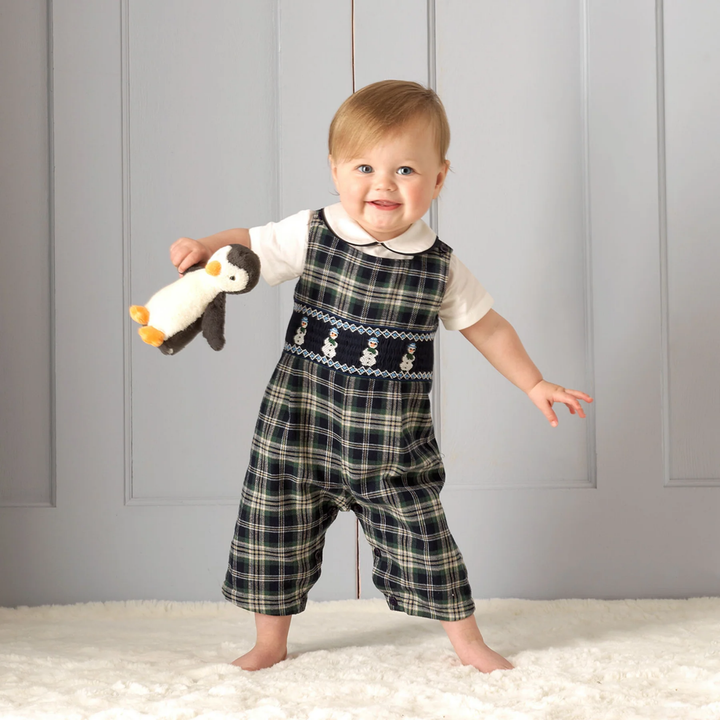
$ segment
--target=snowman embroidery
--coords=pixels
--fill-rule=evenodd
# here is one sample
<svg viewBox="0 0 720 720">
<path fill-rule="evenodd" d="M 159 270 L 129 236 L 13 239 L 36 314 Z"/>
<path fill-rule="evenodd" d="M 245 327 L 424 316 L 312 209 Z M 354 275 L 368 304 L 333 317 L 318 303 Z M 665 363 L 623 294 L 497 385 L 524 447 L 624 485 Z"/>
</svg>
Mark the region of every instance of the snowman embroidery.
<svg viewBox="0 0 720 720">
<path fill-rule="evenodd" d="M 404 354 L 400 364 L 400 369 L 405 372 L 407 372 L 411 370 L 416 359 L 414 354 L 416 349 L 416 343 L 410 343 L 407 347 L 407 352 Z"/>
<path fill-rule="evenodd" d="M 331 359 L 336 355 L 337 345 L 338 331 L 334 328 L 329 331 L 329 337 L 326 338 L 322 347 L 322 351 L 326 358 Z"/>
<path fill-rule="evenodd" d="M 297 329 L 294 337 L 294 341 L 297 346 L 301 346 L 303 344 L 307 330 L 308 324 L 308 319 L 304 316 L 301 321 L 301 325 Z"/>
<path fill-rule="evenodd" d="M 375 365 L 376 361 L 376 357 L 378 354 L 378 340 L 374 337 L 369 339 L 367 348 L 363 350 L 363 352 L 360 358 L 360 362 L 363 366 L 368 367 Z"/>
</svg>

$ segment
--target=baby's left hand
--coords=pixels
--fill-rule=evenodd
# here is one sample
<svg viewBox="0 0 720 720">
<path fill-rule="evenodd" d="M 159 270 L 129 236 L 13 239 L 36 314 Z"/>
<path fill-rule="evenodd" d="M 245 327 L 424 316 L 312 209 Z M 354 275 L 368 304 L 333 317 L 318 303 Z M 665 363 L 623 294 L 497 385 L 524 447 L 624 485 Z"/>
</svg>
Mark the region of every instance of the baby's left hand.
<svg viewBox="0 0 720 720">
<path fill-rule="evenodd" d="M 580 418 L 586 418 L 585 412 L 577 399 L 581 399 L 589 403 L 594 399 L 582 392 L 565 388 L 542 380 L 533 387 L 527 394 L 533 402 L 543 413 L 554 428 L 558 425 L 558 419 L 552 408 L 553 402 L 562 402 L 567 406 L 571 414 L 577 413 Z"/>
</svg>

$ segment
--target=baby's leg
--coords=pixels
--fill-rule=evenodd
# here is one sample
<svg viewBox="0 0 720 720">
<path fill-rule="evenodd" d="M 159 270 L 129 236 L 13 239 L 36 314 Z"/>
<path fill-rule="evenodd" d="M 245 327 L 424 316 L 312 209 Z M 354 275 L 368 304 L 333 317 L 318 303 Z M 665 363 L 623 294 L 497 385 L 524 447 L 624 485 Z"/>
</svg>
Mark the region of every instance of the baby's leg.
<svg viewBox="0 0 720 720">
<path fill-rule="evenodd" d="M 238 666 L 244 670 L 254 671 L 270 667 L 275 664 L 284 660 L 287 655 L 287 639 L 292 615 L 280 616 L 274 616 L 255 613 L 256 633 L 256 643 L 252 650 L 235 660 L 232 664 Z"/>
<path fill-rule="evenodd" d="M 513 669 L 513 665 L 503 657 L 491 649 L 485 644 L 476 622 L 474 614 L 462 620 L 456 621 L 440 621 L 447 634 L 459 658 L 464 665 L 471 665 L 483 672 L 488 673 L 498 669 Z"/>
</svg>

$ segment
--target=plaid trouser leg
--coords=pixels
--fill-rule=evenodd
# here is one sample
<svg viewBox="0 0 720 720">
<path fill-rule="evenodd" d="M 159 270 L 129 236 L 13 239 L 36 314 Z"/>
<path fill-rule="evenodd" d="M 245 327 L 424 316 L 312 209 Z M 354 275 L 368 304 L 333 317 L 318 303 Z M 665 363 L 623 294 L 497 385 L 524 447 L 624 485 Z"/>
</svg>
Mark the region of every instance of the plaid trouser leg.
<svg viewBox="0 0 720 720">
<path fill-rule="evenodd" d="M 318 366 L 307 367 L 305 361 L 286 354 L 277 366 L 263 398 L 255 431 L 223 592 L 228 600 L 251 611 L 273 615 L 299 614 L 306 606 L 308 592 L 320 576 L 320 568 L 326 532 L 341 507 L 347 509 L 349 504 L 337 470 L 334 438 L 339 431 L 334 409 L 343 396 L 330 380 L 316 377 Z M 326 368 L 320 375 L 333 375 Z"/>
<path fill-rule="evenodd" d="M 308 592 L 319 578 L 326 530 L 337 516 L 338 508 L 326 492 L 312 485 L 287 479 L 282 480 L 258 478 L 250 469 L 247 474 L 230 555 L 230 560 L 222 592 L 228 600 L 250 611 L 270 615 L 288 615 L 300 613 L 305 609 Z"/>
<path fill-rule="evenodd" d="M 390 497 L 386 496 L 379 502 L 359 500 L 353 508 L 358 516 L 369 544 L 373 549 L 373 582 L 385 596 L 390 608 L 412 615 L 447 621 L 461 620 L 473 614 L 475 608 L 463 558 L 449 530 L 438 495 L 433 487 L 403 485 L 403 478 L 397 480 L 400 485 Z"/>
<path fill-rule="evenodd" d="M 344 388 L 343 427 L 345 481 L 354 501 L 352 508 L 360 520 L 367 539 L 373 550 L 373 582 L 385 596 L 390 607 L 414 615 L 448 621 L 464 619 L 474 612 L 474 604 L 463 558 L 450 532 L 439 496 L 445 480 L 445 472 L 434 435 L 428 394 L 409 384 L 368 383 L 359 380 L 348 382 Z"/>
</svg>

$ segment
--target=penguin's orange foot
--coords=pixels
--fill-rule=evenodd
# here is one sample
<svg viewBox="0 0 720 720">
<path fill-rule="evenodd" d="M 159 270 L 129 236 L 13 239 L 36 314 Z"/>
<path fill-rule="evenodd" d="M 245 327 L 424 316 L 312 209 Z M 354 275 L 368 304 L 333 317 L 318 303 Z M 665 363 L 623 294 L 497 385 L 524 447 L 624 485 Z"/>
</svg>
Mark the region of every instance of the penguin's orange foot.
<svg viewBox="0 0 720 720">
<path fill-rule="evenodd" d="M 149 318 L 149 311 L 143 306 L 132 305 L 129 310 L 131 318 L 136 322 L 142 325 L 147 325 Z"/>
<path fill-rule="evenodd" d="M 161 331 L 151 326 L 146 326 L 138 329 L 138 333 L 144 342 L 155 347 L 162 345 L 165 340 L 165 334 Z"/>
</svg>

